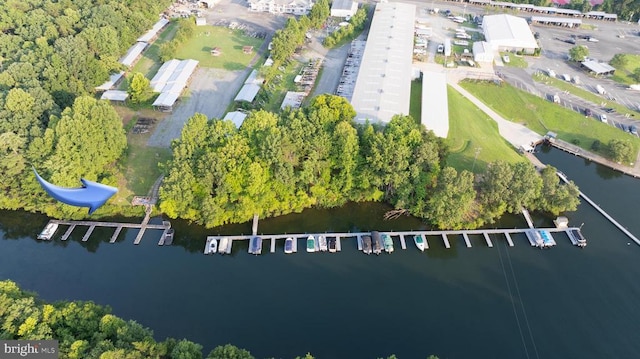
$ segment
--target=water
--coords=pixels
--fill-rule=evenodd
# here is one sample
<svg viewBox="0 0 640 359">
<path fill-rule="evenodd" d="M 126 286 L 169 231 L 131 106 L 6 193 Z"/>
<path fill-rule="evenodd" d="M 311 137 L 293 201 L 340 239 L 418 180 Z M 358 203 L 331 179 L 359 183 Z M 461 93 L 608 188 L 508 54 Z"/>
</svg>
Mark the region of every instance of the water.
<svg viewBox="0 0 640 359">
<path fill-rule="evenodd" d="M 444 358 L 467 358 L 471 357 L 516 358 L 587 357 L 640 358 L 640 343 L 636 340 L 640 327 L 640 283 L 639 248 L 587 204 L 582 204 L 576 212 L 568 214 L 571 226 L 584 223 L 583 230 L 589 244 L 584 250 L 573 247 L 564 235 L 554 235 L 558 245 L 550 250 L 531 249 L 524 236 L 514 236 L 515 247 L 507 247 L 501 237 L 494 236 L 494 248 L 488 248 L 481 236 L 471 236 L 473 248 L 466 248 L 461 238 L 450 238 L 452 249 L 445 249 L 440 239 L 428 237 L 430 249 L 421 254 L 408 240 L 405 252 L 398 247 L 394 255 L 366 256 L 356 250 L 355 240 L 343 241 L 341 254 L 305 253 L 302 240 L 297 254 L 285 255 L 281 240 L 275 253 L 255 257 L 246 253 L 247 245 L 235 245 L 233 256 L 202 256 L 206 234 L 250 232 L 250 224 L 228 226 L 211 231 L 179 221 L 172 222 L 177 231 L 173 247 L 157 247 L 160 231 L 148 231 L 139 247 L 132 244 L 136 230 L 121 233 L 119 244 L 108 244 L 112 229 L 96 229 L 88 243 L 80 243 L 84 231 L 76 230 L 68 242 L 41 242 L 33 239 L 46 223 L 45 217 L 17 212 L 0 212 L 0 277 L 15 280 L 25 289 L 36 291 L 46 300 L 92 300 L 112 307 L 115 314 L 153 328 L 158 340 L 170 336 L 192 340 L 205 345 L 205 356 L 215 345 L 231 343 L 249 350 L 257 357 L 291 358 L 310 352 L 318 358 L 376 358 L 396 353 L 400 359 L 425 358 L 432 353 Z M 555 150 L 539 154 L 542 161 L 558 167 L 587 194 L 635 234 L 640 234 L 635 212 L 639 180 L 626 177 Z M 349 205 L 334 211 L 315 210 L 260 222 L 261 233 L 296 232 L 426 229 L 420 221 L 407 217 L 385 222 L 379 219 L 387 208 L 379 204 Z M 521 216 L 505 216 L 495 227 L 523 227 L 525 223 Z M 550 226 L 552 220 L 534 212 L 534 222 L 539 226 Z"/>
</svg>

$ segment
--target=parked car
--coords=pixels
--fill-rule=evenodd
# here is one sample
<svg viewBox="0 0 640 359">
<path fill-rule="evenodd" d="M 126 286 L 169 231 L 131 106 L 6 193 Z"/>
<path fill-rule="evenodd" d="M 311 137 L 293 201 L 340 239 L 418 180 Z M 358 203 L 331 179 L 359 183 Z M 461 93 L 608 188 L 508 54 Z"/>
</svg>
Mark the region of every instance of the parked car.
<svg viewBox="0 0 640 359">
<path fill-rule="evenodd" d="M 606 123 L 607 122 L 607 118 L 606 114 L 602 114 L 601 113 L 600 118 L 601 121 Z"/>
<path fill-rule="evenodd" d="M 587 117 L 591 117 L 592 115 L 592 110 L 588 108 L 586 108 L 584 112 L 585 112 L 585 116 Z"/>
<path fill-rule="evenodd" d="M 504 63 L 510 63 L 510 59 L 509 55 L 504 55 L 502 58 Z"/>
<path fill-rule="evenodd" d="M 634 125 L 630 125 L 629 128 L 629 132 L 635 135 L 638 135 L 637 127 Z"/>
<path fill-rule="evenodd" d="M 444 47 L 441 43 L 439 46 L 438 44 L 437 51 L 439 53 L 443 53 L 444 51 Z"/>
<path fill-rule="evenodd" d="M 603 110 L 608 113 L 612 113 L 615 112 L 615 109 L 611 108 L 604 108 Z"/>
<path fill-rule="evenodd" d="M 629 131 L 629 127 L 625 124 L 621 124 L 621 128 L 624 132 L 628 132 Z"/>
</svg>

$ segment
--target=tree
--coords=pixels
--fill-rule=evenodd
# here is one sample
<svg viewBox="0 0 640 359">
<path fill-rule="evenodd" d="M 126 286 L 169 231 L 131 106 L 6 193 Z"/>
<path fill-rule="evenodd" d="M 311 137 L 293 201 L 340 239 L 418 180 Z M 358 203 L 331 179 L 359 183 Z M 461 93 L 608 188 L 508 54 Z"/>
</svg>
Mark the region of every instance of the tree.
<svg viewBox="0 0 640 359">
<path fill-rule="evenodd" d="M 207 359 L 254 359 L 254 358 L 249 351 L 239 348 L 230 344 L 227 344 L 223 346 L 217 346 L 208 354 Z"/>
<path fill-rule="evenodd" d="M 633 72 L 632 76 L 635 81 L 640 82 L 640 67 L 637 67 Z"/>
<path fill-rule="evenodd" d="M 635 162 L 635 154 L 631 142 L 627 140 L 617 139 L 612 139 L 608 145 L 609 155 L 612 160 L 618 163 L 623 163 L 627 164 Z"/>
<path fill-rule="evenodd" d="M 178 342 L 170 353 L 170 357 L 173 359 L 202 359 L 202 346 L 187 340 L 183 339 Z"/>
<path fill-rule="evenodd" d="M 140 103 L 145 101 L 149 98 L 150 90 L 150 82 L 141 72 L 135 72 L 132 77 L 127 91 L 130 97 L 130 100 L 134 103 Z"/>
<path fill-rule="evenodd" d="M 614 55 L 612 59 L 610 60 L 610 64 L 614 67 L 620 69 L 620 68 L 624 68 L 629 62 L 629 58 L 625 55 L 627 54 L 620 53 L 615 55 Z"/>
<path fill-rule="evenodd" d="M 436 190 L 428 200 L 427 212 L 429 221 L 440 228 L 457 229 L 461 228 L 468 222 L 467 218 L 471 209 L 476 193 L 473 187 L 473 174 L 466 170 L 459 173 L 452 167 L 445 167 L 439 175 Z"/>
<path fill-rule="evenodd" d="M 565 184 L 560 183 L 560 178 L 556 175 L 557 169 L 551 166 L 546 166 L 541 172 L 542 184 L 542 188 L 540 196 L 538 199 L 538 208 L 554 215 L 557 215 L 562 212 L 575 210 L 579 202 L 579 192 L 577 186 L 572 182 Z"/>
<path fill-rule="evenodd" d="M 312 7 L 309 16 L 310 23 L 311 27 L 317 29 L 321 28 L 324 23 L 330 15 L 330 8 L 328 0 L 318 0 Z"/>
<path fill-rule="evenodd" d="M 572 47 L 569 51 L 569 56 L 572 61 L 581 62 L 585 60 L 585 59 L 589 54 L 589 50 L 586 46 L 580 45 Z"/>
</svg>

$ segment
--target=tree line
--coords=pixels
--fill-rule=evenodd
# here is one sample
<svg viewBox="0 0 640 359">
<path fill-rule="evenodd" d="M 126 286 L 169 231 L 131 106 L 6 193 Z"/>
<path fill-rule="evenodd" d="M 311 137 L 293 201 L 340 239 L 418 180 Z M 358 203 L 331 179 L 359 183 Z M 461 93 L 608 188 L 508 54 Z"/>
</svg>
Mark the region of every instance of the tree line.
<svg viewBox="0 0 640 359">
<path fill-rule="evenodd" d="M 349 21 L 347 25 L 339 28 L 324 39 L 323 44 L 326 47 L 331 48 L 345 41 L 353 40 L 364 28 L 367 18 L 368 6 L 364 3 Z"/>
<path fill-rule="evenodd" d="M 171 218 L 181 217 L 209 227 L 249 221 L 255 213 L 262 217 L 277 216 L 300 211 L 313 206 L 330 207 L 340 206 L 349 201 L 387 201 L 398 210 L 422 218 L 434 227 L 453 229 L 477 227 L 493 221 L 506 212 L 519 212 L 522 206 L 555 214 L 578 207 L 578 191 L 574 184 L 562 185 L 550 166 L 539 174 L 531 164 L 496 162 L 489 165 L 487 172 L 478 176 L 446 166 L 447 148 L 441 140 L 409 116 L 395 116 L 387 126 L 354 123 L 355 111 L 345 98 L 329 95 L 322 95 L 313 99 L 309 107 L 277 114 L 263 111 L 252 112 L 238 130 L 230 121 L 206 118 L 203 114 L 195 114 L 184 127 L 181 137 L 172 144 L 173 157 L 165 166 L 166 176 L 160 191 L 160 209 Z"/>
</svg>

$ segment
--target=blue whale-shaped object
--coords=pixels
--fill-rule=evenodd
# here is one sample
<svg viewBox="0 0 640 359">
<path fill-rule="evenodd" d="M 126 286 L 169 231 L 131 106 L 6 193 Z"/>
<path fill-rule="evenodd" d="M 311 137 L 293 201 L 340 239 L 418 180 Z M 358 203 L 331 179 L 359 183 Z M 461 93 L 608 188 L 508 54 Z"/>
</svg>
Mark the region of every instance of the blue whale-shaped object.
<svg viewBox="0 0 640 359">
<path fill-rule="evenodd" d="M 89 207 L 89 214 L 91 214 L 100 207 L 119 190 L 117 188 L 84 179 L 80 180 L 83 186 L 79 188 L 68 188 L 57 186 L 46 181 L 39 175 L 35 168 L 32 168 L 38 181 L 44 190 L 52 197 L 59 201 L 69 205 L 80 207 Z"/>
</svg>

